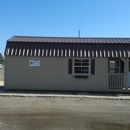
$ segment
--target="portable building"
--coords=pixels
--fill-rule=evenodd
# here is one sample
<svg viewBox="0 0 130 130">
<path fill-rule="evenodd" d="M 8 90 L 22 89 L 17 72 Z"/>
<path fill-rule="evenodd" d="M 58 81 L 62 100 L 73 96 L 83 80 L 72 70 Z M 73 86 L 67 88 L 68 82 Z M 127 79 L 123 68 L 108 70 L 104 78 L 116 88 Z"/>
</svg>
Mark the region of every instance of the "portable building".
<svg viewBox="0 0 130 130">
<path fill-rule="evenodd" d="M 130 64 L 129 60 L 130 56 L 130 38 L 93 38 L 59 37 L 42 37 L 20 36 L 14 36 L 8 40 L 7 39 L 7 44 L 5 50 L 5 89 L 10 89 L 33 90 L 48 90 L 71 91 L 91 91 L 114 92 L 129 92 L 130 82 Z"/>
</svg>

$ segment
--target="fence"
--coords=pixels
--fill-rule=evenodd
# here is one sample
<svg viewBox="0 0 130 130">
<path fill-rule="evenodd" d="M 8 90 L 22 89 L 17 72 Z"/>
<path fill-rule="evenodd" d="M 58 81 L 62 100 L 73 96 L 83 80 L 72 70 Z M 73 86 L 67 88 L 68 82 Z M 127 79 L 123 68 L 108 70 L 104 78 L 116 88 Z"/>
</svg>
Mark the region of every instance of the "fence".
<svg viewBox="0 0 130 130">
<path fill-rule="evenodd" d="M 119 73 L 110 73 L 108 76 L 108 86 L 109 84 L 108 88 L 113 89 L 111 88 L 116 89 L 120 89 L 125 88 L 125 74 Z"/>
</svg>

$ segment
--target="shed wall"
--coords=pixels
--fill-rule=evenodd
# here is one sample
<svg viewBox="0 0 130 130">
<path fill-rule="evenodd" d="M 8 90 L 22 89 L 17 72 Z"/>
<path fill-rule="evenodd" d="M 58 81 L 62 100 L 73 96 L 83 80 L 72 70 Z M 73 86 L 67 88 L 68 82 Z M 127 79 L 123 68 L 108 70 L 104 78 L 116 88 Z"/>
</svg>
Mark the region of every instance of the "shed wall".
<svg viewBox="0 0 130 130">
<path fill-rule="evenodd" d="M 56 57 L 37 57 L 40 58 L 40 67 L 30 67 L 29 64 L 29 58 L 38 58 L 36 57 L 32 57 L 12 56 L 6 56 L 5 61 L 6 59 L 5 74 L 5 89 L 15 89 L 34 90 L 51 90 L 80 91 L 106 91 L 107 89 L 108 83 L 107 78 L 108 80 L 108 58 L 95 58 L 95 75 L 91 75 L 87 78 L 75 78 L 73 74 L 68 74 L 68 59 L 70 58 Z"/>
</svg>

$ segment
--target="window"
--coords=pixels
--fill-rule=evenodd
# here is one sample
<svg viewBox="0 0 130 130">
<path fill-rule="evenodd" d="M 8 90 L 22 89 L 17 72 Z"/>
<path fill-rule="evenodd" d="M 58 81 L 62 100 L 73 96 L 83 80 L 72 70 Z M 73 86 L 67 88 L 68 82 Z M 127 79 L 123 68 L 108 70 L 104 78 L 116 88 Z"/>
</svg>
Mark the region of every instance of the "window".
<svg viewBox="0 0 130 130">
<path fill-rule="evenodd" d="M 76 75 L 89 75 L 89 69 L 90 67 L 89 66 L 90 64 L 88 59 L 74 59 L 74 72 L 73 70 L 75 76 Z"/>
<path fill-rule="evenodd" d="M 110 60 L 109 63 L 109 72 L 112 73 L 120 73 L 120 60 Z"/>
</svg>

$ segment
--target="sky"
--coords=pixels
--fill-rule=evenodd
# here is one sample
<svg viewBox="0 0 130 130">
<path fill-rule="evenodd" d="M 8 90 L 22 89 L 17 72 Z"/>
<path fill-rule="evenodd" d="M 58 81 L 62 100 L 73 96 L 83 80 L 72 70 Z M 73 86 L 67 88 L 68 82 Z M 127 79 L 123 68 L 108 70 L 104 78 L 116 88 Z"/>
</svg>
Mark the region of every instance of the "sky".
<svg viewBox="0 0 130 130">
<path fill-rule="evenodd" d="M 0 0 L 0 53 L 4 54 L 4 50 L 6 45 L 7 40 L 13 36 L 36 36 L 69 37 L 78 37 L 78 32 L 80 29 L 80 37 L 130 37 L 130 0 Z"/>
</svg>

